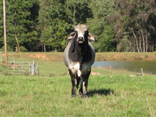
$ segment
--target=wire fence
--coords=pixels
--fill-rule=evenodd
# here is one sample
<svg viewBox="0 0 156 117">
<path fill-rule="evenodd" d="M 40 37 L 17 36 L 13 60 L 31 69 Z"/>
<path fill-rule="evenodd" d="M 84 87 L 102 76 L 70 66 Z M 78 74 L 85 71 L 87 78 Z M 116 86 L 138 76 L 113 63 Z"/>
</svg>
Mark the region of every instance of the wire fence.
<svg viewBox="0 0 156 117">
<path fill-rule="evenodd" d="M 39 67 L 38 63 L 33 62 L 35 61 L 31 62 L 22 62 L 24 61 L 20 62 L 16 62 L 14 57 L 12 62 L 7 62 L 6 67 L 6 72 L 7 74 L 18 75 L 24 74 L 27 75 L 39 75 Z M 3 63 L 2 51 L 1 53 L 0 51 L 0 62 Z"/>
<path fill-rule="evenodd" d="M 18 62 L 12 61 L 14 62 L 8 62 L 6 66 L 6 70 L 7 74 L 15 74 L 13 75 L 17 74 L 20 75 L 21 74 L 32 75 L 39 75 L 38 63 L 36 63 L 33 61 L 32 63 L 28 62 Z"/>
</svg>

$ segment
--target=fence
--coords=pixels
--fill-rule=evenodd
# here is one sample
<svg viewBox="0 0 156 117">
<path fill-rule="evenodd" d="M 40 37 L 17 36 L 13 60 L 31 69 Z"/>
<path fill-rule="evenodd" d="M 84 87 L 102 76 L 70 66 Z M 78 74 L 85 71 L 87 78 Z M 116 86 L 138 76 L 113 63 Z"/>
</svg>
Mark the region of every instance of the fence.
<svg viewBox="0 0 156 117">
<path fill-rule="evenodd" d="M 15 62 L 15 58 L 14 57 L 13 62 L 7 62 L 6 69 L 6 73 L 9 74 L 20 74 L 18 75 L 22 74 L 37 75 L 39 75 L 39 72 L 38 63 L 36 63 L 33 61 L 32 63 L 28 62 Z M 0 63 L 1 63 L 5 62 L 3 61 L 2 52 L 0 52 Z"/>
<path fill-rule="evenodd" d="M 28 62 L 15 62 L 15 58 L 14 57 L 13 62 L 8 62 L 6 66 L 6 70 L 7 74 L 19 74 L 17 75 L 24 74 L 35 75 L 39 75 L 38 63 L 36 63 L 33 61 L 32 63 Z"/>
</svg>

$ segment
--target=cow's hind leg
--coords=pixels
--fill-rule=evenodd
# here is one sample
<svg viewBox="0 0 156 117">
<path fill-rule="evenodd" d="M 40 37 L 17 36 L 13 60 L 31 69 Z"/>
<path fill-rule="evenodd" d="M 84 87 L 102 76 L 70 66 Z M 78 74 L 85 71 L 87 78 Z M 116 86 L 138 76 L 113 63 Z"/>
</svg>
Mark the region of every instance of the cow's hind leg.
<svg viewBox="0 0 156 117">
<path fill-rule="evenodd" d="M 70 69 L 69 68 L 69 73 L 71 77 L 72 87 L 71 93 L 72 97 L 75 97 L 76 95 L 76 88 L 75 77 L 75 73 L 74 75 Z"/>
</svg>

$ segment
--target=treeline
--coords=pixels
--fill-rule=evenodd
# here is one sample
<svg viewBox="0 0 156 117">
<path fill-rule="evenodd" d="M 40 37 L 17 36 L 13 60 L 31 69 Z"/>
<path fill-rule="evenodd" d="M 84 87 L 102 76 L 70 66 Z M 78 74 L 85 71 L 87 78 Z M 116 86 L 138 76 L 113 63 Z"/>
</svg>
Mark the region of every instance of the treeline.
<svg viewBox="0 0 156 117">
<path fill-rule="evenodd" d="M 84 0 L 80 1 L 76 0 L 6 0 L 7 29 L 7 38 L 8 50 L 13 51 L 17 48 L 17 44 L 16 37 L 20 46 L 20 51 L 63 51 L 67 43 L 65 39 L 68 35 L 73 30 L 72 26 L 76 25 L 81 23 L 90 26 L 89 30 L 99 42 L 93 43 L 96 50 L 100 52 L 107 51 L 123 51 L 144 52 L 155 51 L 156 49 L 156 1 L 154 0 Z M 0 1 L 0 48 L 4 48 L 3 25 L 3 3 L 4 2 Z"/>
</svg>

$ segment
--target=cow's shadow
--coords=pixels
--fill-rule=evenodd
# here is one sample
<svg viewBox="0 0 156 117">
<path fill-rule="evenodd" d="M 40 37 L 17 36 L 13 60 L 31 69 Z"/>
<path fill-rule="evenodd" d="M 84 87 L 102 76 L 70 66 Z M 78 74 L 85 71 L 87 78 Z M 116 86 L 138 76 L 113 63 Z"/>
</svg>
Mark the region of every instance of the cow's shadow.
<svg viewBox="0 0 156 117">
<path fill-rule="evenodd" d="M 89 90 L 88 93 L 88 97 L 91 97 L 95 95 L 103 95 L 108 96 L 106 95 L 114 94 L 114 90 L 110 89 L 92 89 L 94 90 Z"/>
</svg>

